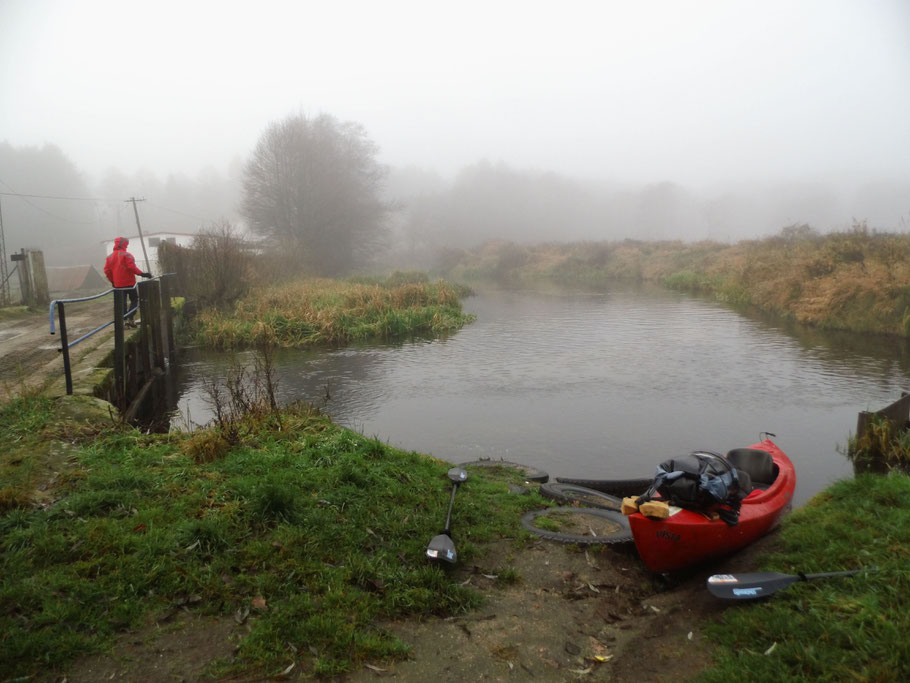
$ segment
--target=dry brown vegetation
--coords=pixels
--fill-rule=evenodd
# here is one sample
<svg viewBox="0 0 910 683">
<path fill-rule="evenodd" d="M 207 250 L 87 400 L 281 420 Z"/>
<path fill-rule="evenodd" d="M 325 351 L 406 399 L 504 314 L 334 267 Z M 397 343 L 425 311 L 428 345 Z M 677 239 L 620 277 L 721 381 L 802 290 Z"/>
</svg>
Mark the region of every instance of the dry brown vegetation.
<svg viewBox="0 0 910 683">
<path fill-rule="evenodd" d="M 629 240 L 611 243 L 549 244 L 526 246 L 493 241 L 475 250 L 447 255 L 451 276 L 467 279 L 478 278 L 519 281 L 546 280 L 576 284 L 602 284 L 616 278 L 659 282 L 672 288 L 707 294 L 732 305 L 749 305 L 798 322 L 827 328 L 910 336 L 910 235 L 875 232 L 864 223 L 856 223 L 851 230 L 821 235 L 805 225 L 789 226 L 776 236 L 729 245 L 713 242 L 645 242 Z"/>
</svg>

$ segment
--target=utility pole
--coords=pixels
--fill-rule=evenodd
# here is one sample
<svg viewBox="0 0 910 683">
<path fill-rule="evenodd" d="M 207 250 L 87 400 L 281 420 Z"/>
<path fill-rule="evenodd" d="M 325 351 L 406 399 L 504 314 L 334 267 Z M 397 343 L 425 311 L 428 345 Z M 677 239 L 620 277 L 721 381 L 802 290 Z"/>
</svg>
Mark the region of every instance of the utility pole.
<svg viewBox="0 0 910 683">
<path fill-rule="evenodd" d="M 6 306 L 10 301 L 9 285 L 8 282 L 9 276 L 7 266 L 7 256 L 5 244 L 5 239 L 2 215 L 2 204 L 0 204 L 0 306 Z"/>
<path fill-rule="evenodd" d="M 150 263 L 147 254 L 144 238 L 142 232 L 138 211 L 136 203 L 140 201 L 145 201 L 145 198 L 139 199 L 132 197 L 125 201 L 125 203 L 132 203 L 137 227 L 139 235 L 146 267 L 145 271 L 150 273 Z"/>
</svg>

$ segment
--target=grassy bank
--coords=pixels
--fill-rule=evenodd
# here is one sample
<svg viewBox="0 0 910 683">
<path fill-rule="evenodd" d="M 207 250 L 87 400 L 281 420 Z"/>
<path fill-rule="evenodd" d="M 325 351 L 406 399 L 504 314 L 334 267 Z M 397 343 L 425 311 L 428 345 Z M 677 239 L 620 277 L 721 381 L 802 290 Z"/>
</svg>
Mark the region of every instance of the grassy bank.
<svg viewBox="0 0 910 683">
<path fill-rule="evenodd" d="M 729 245 L 711 242 L 625 242 L 524 246 L 507 243 L 491 243 L 473 251 L 449 253 L 445 264 L 449 276 L 464 279 L 485 278 L 526 283 L 549 281 L 577 285 L 603 285 L 614 279 L 654 281 L 676 289 L 704 293 L 730 305 L 753 306 L 786 319 L 826 328 L 910 336 L 910 236 L 873 232 L 860 223 L 850 231 L 819 235 L 804 226 L 784 229 L 779 236 Z"/>
<path fill-rule="evenodd" d="M 766 558 L 761 569 L 791 574 L 878 567 L 878 573 L 795 584 L 764 601 L 731 604 L 709 635 L 719 643 L 715 666 L 698 679 L 702 681 L 900 681 L 910 669 L 910 545 L 910 477 L 894 473 L 888 476 L 868 475 L 837 483 L 786 518 L 778 552 Z"/>
<path fill-rule="evenodd" d="M 319 344 L 338 344 L 367 339 L 383 340 L 426 334 L 441 334 L 454 331 L 474 319 L 462 311 L 460 298 L 469 291 L 446 282 L 406 281 L 397 278 L 379 282 L 309 279 L 253 289 L 239 300 L 230 311 L 205 310 L 197 316 L 193 329 L 197 342 L 212 348 L 229 348 L 254 345 L 264 340 L 287 348 Z"/>
<path fill-rule="evenodd" d="M 334 425 L 329 419 L 305 407 L 259 416 L 237 425 L 231 446 L 216 429 L 156 436 L 113 423 L 104 416 L 77 424 L 56 422 L 59 405 L 32 397 L 0 405 L 0 439 L 6 446 L 0 457 L 0 670 L 6 679 L 58 671 L 73 658 L 108 648 L 118 632 L 165 621 L 185 609 L 211 618 L 243 622 L 248 631 L 233 657 L 209 673 L 271 676 L 297 661 L 296 672 L 333 676 L 363 662 L 403 658 L 407 647 L 377 625 L 382 619 L 419 614 L 453 614 L 477 604 L 477 595 L 423 558 L 426 543 L 441 527 L 449 493 L 448 465 L 416 453 L 403 452 Z M 453 514 L 463 561 L 477 561 L 480 544 L 506 535 L 518 537 L 520 512 L 543 503 L 538 496 L 509 496 L 505 485 L 477 478 L 468 482 Z M 488 566 L 489 573 L 516 576 L 514 568 Z"/>
</svg>

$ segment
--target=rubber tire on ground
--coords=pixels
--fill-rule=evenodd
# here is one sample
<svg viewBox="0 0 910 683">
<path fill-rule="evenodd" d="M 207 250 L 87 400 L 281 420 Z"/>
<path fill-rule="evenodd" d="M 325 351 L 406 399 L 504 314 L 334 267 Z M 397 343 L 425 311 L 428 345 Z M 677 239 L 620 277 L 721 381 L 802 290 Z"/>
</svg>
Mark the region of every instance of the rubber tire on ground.
<svg viewBox="0 0 910 683">
<path fill-rule="evenodd" d="M 632 496 L 639 496 L 645 493 L 650 487 L 654 479 L 627 479 L 605 480 L 579 479 L 561 477 L 557 477 L 556 481 L 560 483 L 577 485 L 592 489 L 604 493 L 622 498 Z"/>
<path fill-rule="evenodd" d="M 517 463 L 502 460 L 484 459 L 461 463 L 456 466 L 464 468 L 469 467 L 495 467 L 497 466 L 516 470 L 522 473 L 526 480 L 535 482 L 544 483 L 549 480 L 549 476 L 547 472 L 528 466 Z"/>
<path fill-rule="evenodd" d="M 586 507 L 615 510 L 619 510 L 623 499 L 593 489 L 573 484 L 551 482 L 539 485 L 539 493 L 544 497 L 570 504 L 577 504 Z"/>
<path fill-rule="evenodd" d="M 547 540 L 568 544 L 587 545 L 602 545 L 629 542 L 634 539 L 627 518 L 618 511 L 593 508 L 571 507 L 556 507 L 539 510 L 529 511 L 522 516 L 521 523 L 526 530 Z M 539 528 L 534 525 L 534 521 L 539 517 L 556 513 L 567 513 L 600 517 L 620 525 L 622 527 L 614 533 L 602 536 L 591 536 L 552 531 Z"/>
</svg>

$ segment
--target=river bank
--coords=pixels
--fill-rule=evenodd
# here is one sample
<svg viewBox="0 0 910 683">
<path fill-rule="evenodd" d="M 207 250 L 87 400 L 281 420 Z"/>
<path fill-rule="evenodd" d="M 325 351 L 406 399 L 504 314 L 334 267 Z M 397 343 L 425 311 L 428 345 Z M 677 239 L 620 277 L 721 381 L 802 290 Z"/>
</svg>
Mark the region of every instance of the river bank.
<svg viewBox="0 0 910 683">
<path fill-rule="evenodd" d="M 381 673 L 412 681 L 443 670 L 497 680 L 531 671 L 536 680 L 623 680 L 644 670 L 649 680 L 724 679 L 747 673 L 761 680 L 780 680 L 796 673 L 809 680 L 841 678 L 847 670 L 867 680 L 896 680 L 910 663 L 907 641 L 909 579 L 904 570 L 910 551 L 910 479 L 904 476 L 866 477 L 839 483 L 787 518 L 782 533 L 762 546 L 777 551 L 761 560 L 756 547 L 711 568 L 700 569 L 667 584 L 647 574 L 629 547 L 585 551 L 539 541 L 518 528 L 521 512 L 550 504 L 511 472 L 496 476 L 474 473 L 457 500 L 453 524 L 462 560 L 454 572 L 424 562 L 423 545 L 437 532 L 448 495 L 445 462 L 401 451 L 337 426 L 316 411 L 302 407 L 243 423 L 236 443 L 225 445 L 217 431 L 147 435 L 113 422 L 109 407 L 84 399 L 19 399 L 2 406 L 0 437 L 12 447 L 2 454 L 0 612 L 0 666 L 10 676 L 32 676 L 42 680 L 97 680 L 99 672 L 125 680 L 164 680 L 175 673 L 194 681 L 227 676 L 258 680 L 276 675 L 365 680 Z M 795 586 L 761 604 L 719 604 L 702 589 L 707 572 L 767 569 L 789 572 L 846 569 L 874 565 L 881 571 L 868 577 Z M 524 485 L 529 493 L 518 495 L 508 483 Z"/>
<path fill-rule="evenodd" d="M 523 245 L 495 241 L 473 250 L 449 250 L 440 263 L 447 277 L 463 280 L 482 279 L 530 283 L 546 281 L 575 285 L 601 285 L 612 280 L 650 281 L 675 289 L 707 294 L 724 303 L 738 307 L 751 306 L 784 319 L 828 329 L 910 337 L 910 235 L 880 233 L 859 222 L 851 230 L 821 235 L 804 225 L 784 228 L 778 236 L 729 244 L 706 241 L 695 243 L 626 241 L 594 243 Z"/>
</svg>

